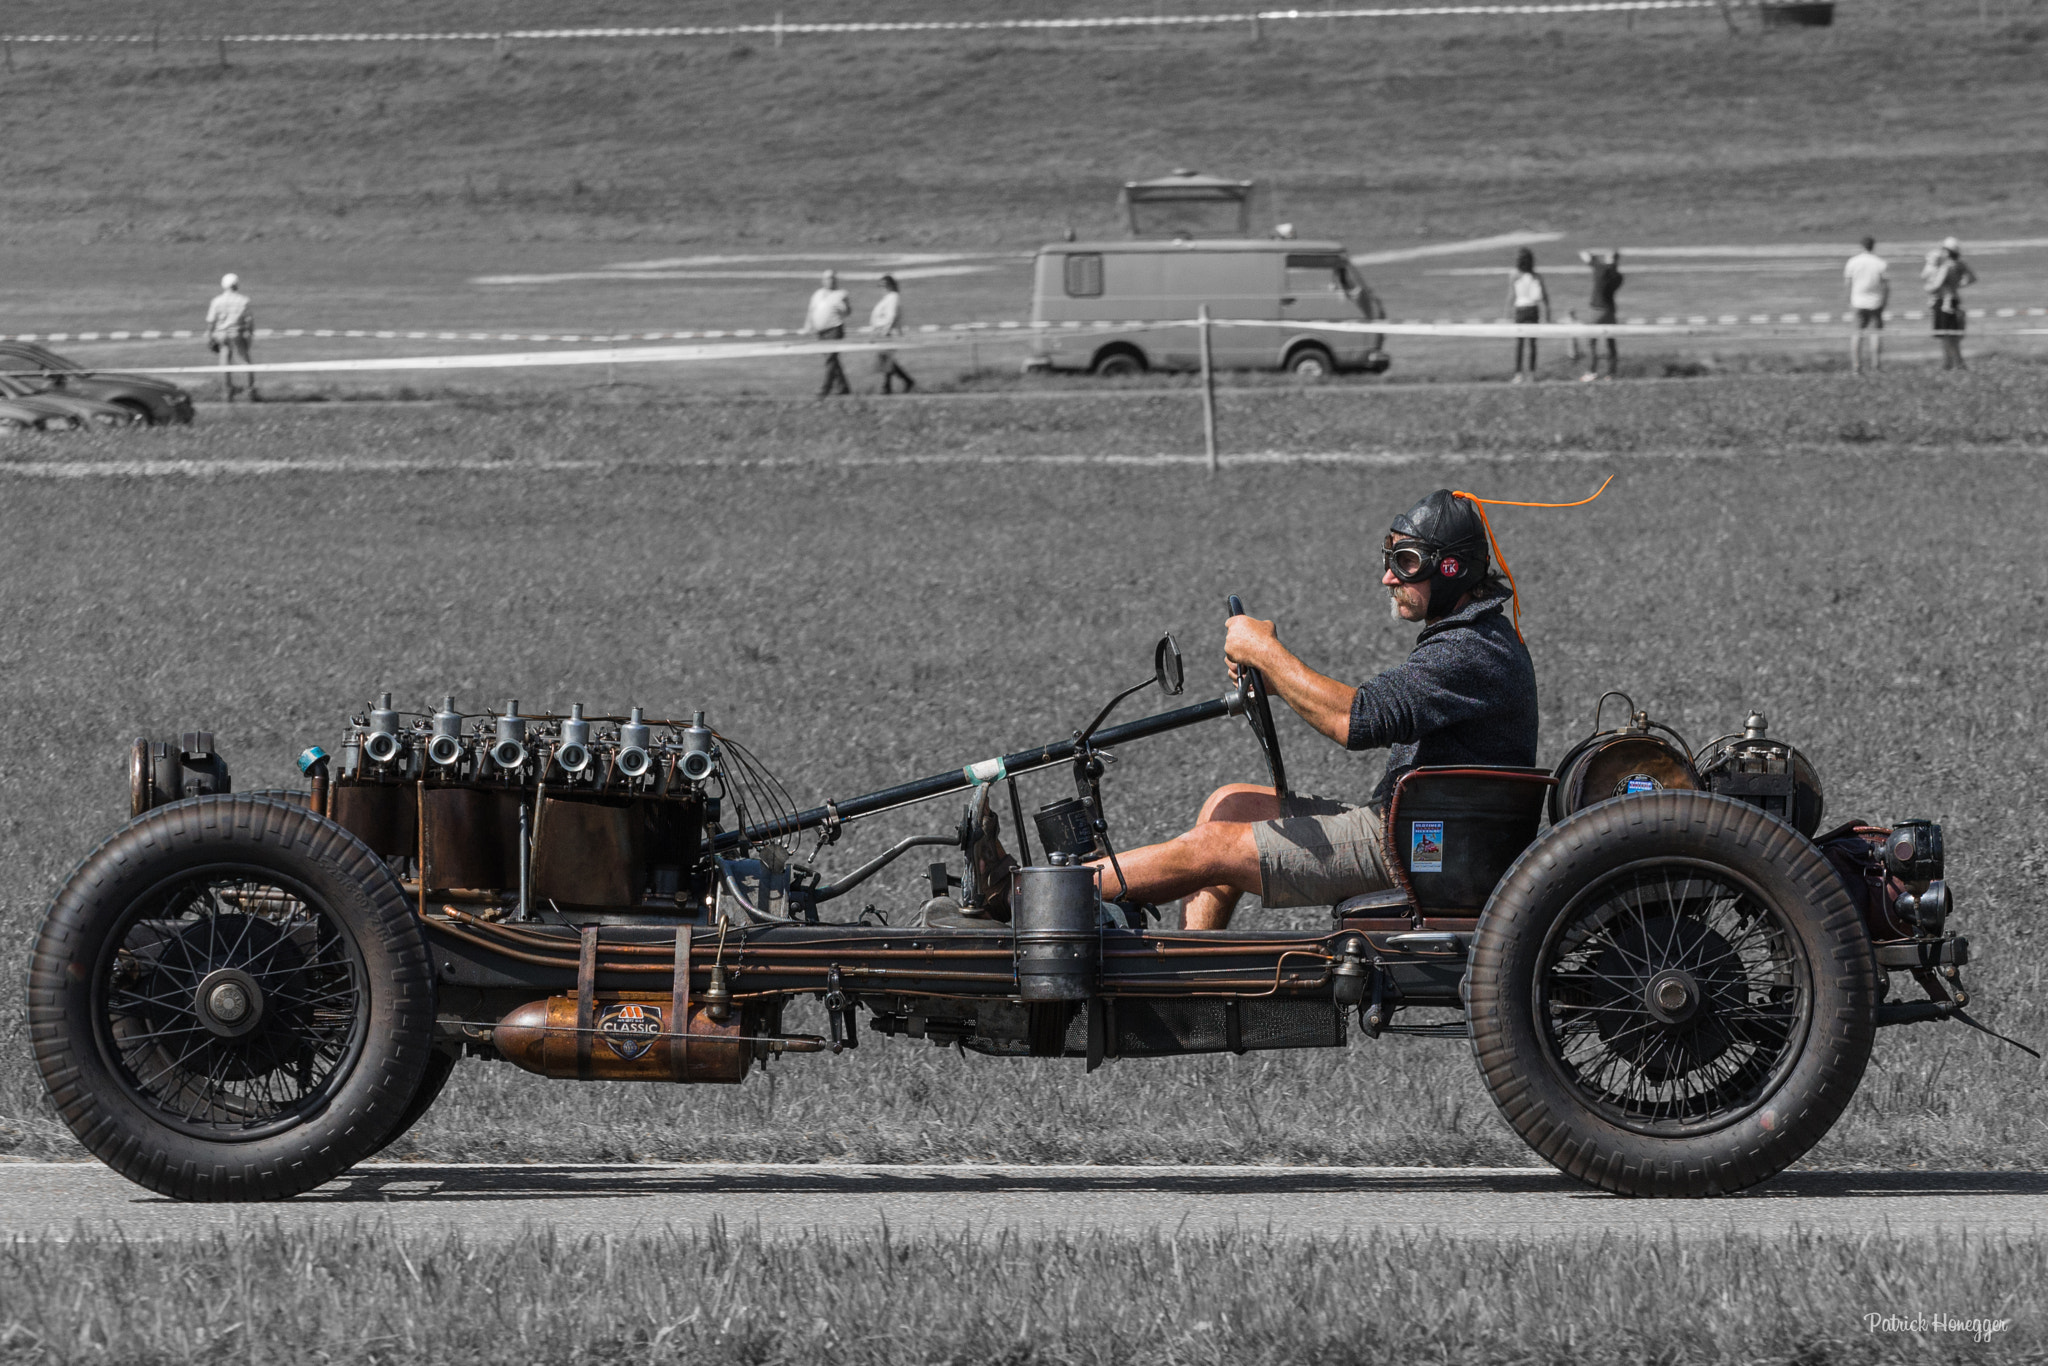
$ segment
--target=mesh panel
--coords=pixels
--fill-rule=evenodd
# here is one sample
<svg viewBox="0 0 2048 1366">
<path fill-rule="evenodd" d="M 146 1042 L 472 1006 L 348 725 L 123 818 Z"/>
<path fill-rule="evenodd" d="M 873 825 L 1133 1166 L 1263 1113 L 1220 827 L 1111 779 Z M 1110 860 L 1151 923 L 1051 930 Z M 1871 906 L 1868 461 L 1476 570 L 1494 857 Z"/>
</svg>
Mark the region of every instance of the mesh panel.
<svg viewBox="0 0 2048 1366">
<path fill-rule="evenodd" d="M 1112 1002 L 1110 1055 L 1128 1057 L 1228 1051 L 1233 1048 L 1228 1002 L 1219 999 L 1157 1000 L 1118 998 Z M 1254 999 L 1237 1002 L 1238 1024 L 1236 1046 L 1248 1051 L 1311 1047 L 1336 1047 L 1345 1044 L 1344 1017 L 1332 1001 Z"/>
<path fill-rule="evenodd" d="M 1345 1041 L 1343 1014 L 1332 1002 L 1266 999 L 1244 1001 L 1241 1006 L 1241 1029 L 1243 1045 L 1248 1049 L 1271 1049 L 1342 1046 Z"/>
</svg>

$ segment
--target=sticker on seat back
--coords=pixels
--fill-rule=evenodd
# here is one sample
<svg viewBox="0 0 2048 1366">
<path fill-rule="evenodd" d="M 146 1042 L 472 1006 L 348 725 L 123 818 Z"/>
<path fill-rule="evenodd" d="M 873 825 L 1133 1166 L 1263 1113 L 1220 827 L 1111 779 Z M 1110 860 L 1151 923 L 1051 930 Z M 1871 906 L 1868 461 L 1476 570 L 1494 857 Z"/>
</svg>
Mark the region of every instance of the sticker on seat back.
<svg viewBox="0 0 2048 1366">
<path fill-rule="evenodd" d="M 1411 843 L 1409 869 L 1410 873 L 1441 872 L 1443 867 L 1444 843 L 1444 826 L 1442 821 L 1416 821 L 1411 823 Z"/>
</svg>

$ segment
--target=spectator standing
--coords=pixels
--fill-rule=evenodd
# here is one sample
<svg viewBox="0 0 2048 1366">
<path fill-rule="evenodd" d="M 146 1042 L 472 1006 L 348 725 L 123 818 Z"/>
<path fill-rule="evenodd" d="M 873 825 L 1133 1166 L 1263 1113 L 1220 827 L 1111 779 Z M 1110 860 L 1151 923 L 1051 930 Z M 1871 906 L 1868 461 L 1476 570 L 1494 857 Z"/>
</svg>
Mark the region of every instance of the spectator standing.
<svg viewBox="0 0 2048 1366">
<path fill-rule="evenodd" d="M 1619 267 L 1622 252 L 1613 248 L 1604 259 L 1596 253 L 1580 253 L 1591 269 L 1591 324 L 1612 325 L 1617 322 L 1617 307 L 1615 298 L 1625 279 Z M 1615 378 L 1618 372 L 1618 347 L 1614 337 L 1590 339 L 1590 362 L 1587 372 L 1580 377 L 1584 381 L 1593 381 L 1599 378 L 1601 348 L 1604 342 L 1607 354 L 1609 380 Z"/>
<path fill-rule="evenodd" d="M 811 295 L 804 328 L 821 341 L 844 339 L 846 323 L 852 311 L 848 293 L 838 287 L 836 272 L 828 270 L 822 274 L 820 287 Z M 850 393 L 851 389 L 843 369 L 839 352 L 829 352 L 825 354 L 824 381 L 819 397 Z"/>
<path fill-rule="evenodd" d="M 1873 373 L 1881 369 L 1884 314 L 1889 298 L 1888 264 L 1875 253 L 1875 239 L 1866 235 L 1861 241 L 1862 250 L 1847 261 L 1844 270 L 1853 318 L 1851 342 L 1852 373 L 1861 373 L 1867 347 Z"/>
<path fill-rule="evenodd" d="M 1535 268 L 1533 251 L 1524 248 L 1518 251 L 1508 293 L 1508 302 L 1512 319 L 1516 324 L 1547 323 L 1551 321 L 1551 306 L 1546 284 Z M 1535 379 L 1538 351 L 1536 338 L 1518 336 L 1516 340 L 1514 384 Z"/>
<path fill-rule="evenodd" d="M 885 274 L 880 278 L 884 293 L 871 312 L 867 330 L 871 338 L 877 341 L 901 334 L 905 331 L 898 283 L 892 275 Z M 898 364 L 895 352 L 884 350 L 875 353 L 876 367 L 881 377 L 883 394 L 892 394 L 894 381 L 901 379 L 906 395 L 915 388 L 915 380 Z"/>
<path fill-rule="evenodd" d="M 221 292 L 210 301 L 205 318 L 208 347 L 220 357 L 226 401 L 232 403 L 237 395 L 235 366 L 252 366 L 253 312 L 249 298 L 239 290 L 239 276 L 228 272 L 221 279 Z M 254 373 L 245 372 L 249 401 L 261 402 Z"/>
<path fill-rule="evenodd" d="M 1962 342 L 1965 329 L 1965 314 L 1959 290 L 1977 282 L 1974 272 L 1963 260 L 1957 238 L 1949 237 L 1932 257 L 1923 273 L 1923 282 L 1928 292 L 1933 331 L 1942 348 L 1944 370 L 1966 369 L 1962 353 Z"/>
</svg>

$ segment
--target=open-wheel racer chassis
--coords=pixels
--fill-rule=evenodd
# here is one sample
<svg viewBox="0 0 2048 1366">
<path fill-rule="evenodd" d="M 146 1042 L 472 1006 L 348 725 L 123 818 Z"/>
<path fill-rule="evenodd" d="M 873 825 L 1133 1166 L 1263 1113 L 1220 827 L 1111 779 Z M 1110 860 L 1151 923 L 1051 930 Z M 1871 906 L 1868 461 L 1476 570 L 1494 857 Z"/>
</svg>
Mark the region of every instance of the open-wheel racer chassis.
<svg viewBox="0 0 2048 1366">
<path fill-rule="evenodd" d="M 55 898 L 31 961 L 30 1012 L 35 1052 L 57 1107 L 89 1149 L 136 1182 L 184 1200 L 275 1199 L 315 1187 L 384 1147 L 425 1113 L 461 1057 L 499 1059 L 550 1077 L 735 1083 L 779 1053 L 853 1050 L 866 1029 L 989 1054 L 1104 1060 L 1346 1045 L 1349 1028 L 1467 1038 L 1501 1113 L 1544 1159 L 1590 1184 L 1639 1195 L 1703 1195 L 1740 1189 L 1779 1172 L 1822 1138 L 1856 1090 L 1878 1026 L 1964 1016 L 1967 942 L 1951 933 L 1939 826 L 1848 824 L 1817 838 L 1820 781 L 1803 755 L 1767 736 L 1762 718 L 1695 753 L 1641 714 L 1578 745 L 1556 769 L 1417 769 L 1403 777 L 1382 817 L 1397 888 L 1341 903 L 1325 929 L 1190 931 L 1153 926 L 1154 909 L 1124 902 L 1100 784 L 1105 750 L 1230 715 L 1247 716 L 1280 791 L 1287 785 L 1268 702 L 1254 670 L 1233 695 L 1106 728 L 1115 705 L 1149 685 L 1180 692 L 1180 655 L 1161 640 L 1154 672 L 1069 738 L 799 812 L 738 743 L 703 722 L 569 715 L 399 714 L 386 699 L 352 722 L 337 759 L 308 750 L 309 792 L 234 793 L 208 733 L 134 748 L 132 821 L 82 862 Z M 990 801 L 1012 814 L 1024 864 L 1011 883 L 1012 923 L 837 908 L 880 867 L 920 846 L 972 849 Z M 798 834 L 830 840 L 863 817 L 963 792 L 973 799 L 959 829 L 908 838 L 832 884 L 792 855 Z M 1016 779 L 1064 765 L 1076 791 L 1025 816 Z M 982 903 L 967 875 L 932 865 L 933 907 Z M 827 1033 L 790 1034 L 783 1007 L 804 994 L 823 1000 Z"/>
</svg>

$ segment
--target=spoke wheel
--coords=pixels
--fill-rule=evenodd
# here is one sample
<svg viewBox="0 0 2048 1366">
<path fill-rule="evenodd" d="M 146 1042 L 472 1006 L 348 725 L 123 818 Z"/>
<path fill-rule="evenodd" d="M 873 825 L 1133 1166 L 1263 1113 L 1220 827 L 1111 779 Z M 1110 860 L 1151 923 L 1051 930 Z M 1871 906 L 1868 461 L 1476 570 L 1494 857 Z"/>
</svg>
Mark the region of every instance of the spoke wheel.
<svg viewBox="0 0 2048 1366">
<path fill-rule="evenodd" d="M 1705 792 L 1668 791 L 1601 802 L 1557 823 L 1523 854 L 1495 890 L 1477 928 L 1466 986 L 1475 1058 L 1503 1118 L 1548 1162 L 1591 1185 L 1629 1195 L 1698 1196 L 1734 1191 L 1767 1179 L 1812 1149 L 1839 1117 L 1860 1081 L 1875 1034 L 1876 966 L 1861 915 L 1826 858 L 1797 830 L 1757 808 Z"/>
<path fill-rule="evenodd" d="M 263 1136 L 291 1126 L 319 1107 L 362 1048 L 366 986 L 362 958 L 344 927 L 306 888 L 275 874 L 252 868 L 216 868 L 180 877 L 142 897 L 107 942 L 97 1015 L 98 1042 L 113 1074 L 137 1103 L 154 1111 L 159 1123 L 196 1137 L 232 1141 Z"/>
<path fill-rule="evenodd" d="M 1619 1126 L 1647 1135 L 1681 1135 L 1720 1126 L 1754 1106 L 1782 1076 L 1804 1042 L 1811 1002 L 1810 968 L 1791 925 L 1757 891 L 1725 871 L 1692 861 L 1672 860 L 1633 866 L 1592 887 L 1559 922 L 1544 950 L 1537 1006 L 1549 1058 L 1591 1108 Z"/>
<path fill-rule="evenodd" d="M 37 938 L 29 973 L 29 1026 L 35 1057 L 57 1110 L 88 1150 L 137 1183 L 180 1200 L 276 1200 L 318 1186 L 376 1150 L 400 1129 L 429 1074 L 435 1021 L 431 965 L 416 917 L 391 869 L 352 833 L 298 803 L 241 794 L 193 798 L 150 810 L 89 855 L 60 890 Z"/>
</svg>

